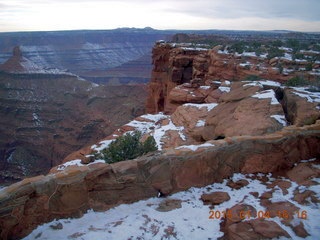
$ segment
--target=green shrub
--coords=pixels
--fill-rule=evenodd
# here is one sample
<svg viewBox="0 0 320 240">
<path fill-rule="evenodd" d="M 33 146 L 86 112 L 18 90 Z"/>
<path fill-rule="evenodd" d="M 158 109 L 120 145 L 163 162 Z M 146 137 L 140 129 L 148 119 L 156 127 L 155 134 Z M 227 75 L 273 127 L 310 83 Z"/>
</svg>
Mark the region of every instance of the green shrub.
<svg viewBox="0 0 320 240">
<path fill-rule="evenodd" d="M 142 134 L 138 131 L 134 131 L 132 134 L 128 133 L 124 135 L 119 137 L 114 141 L 105 149 L 101 151 L 100 157 L 108 163 L 112 163 L 121 161 L 134 159 L 142 155 L 152 151 L 156 151 L 158 149 L 154 138 L 150 135 L 142 144 L 141 139 Z"/>
<path fill-rule="evenodd" d="M 299 86 L 304 86 L 308 85 L 308 81 L 305 80 L 304 77 L 296 76 L 291 78 L 286 82 L 287 87 L 288 86 L 296 87 Z"/>
<path fill-rule="evenodd" d="M 306 71 L 312 71 L 313 67 L 313 64 L 312 63 L 308 63 L 306 66 Z"/>
<path fill-rule="evenodd" d="M 245 80 L 252 81 L 256 81 L 260 80 L 260 77 L 256 75 L 248 75 Z"/>
<path fill-rule="evenodd" d="M 268 51 L 268 56 L 267 54 L 268 59 L 271 59 L 275 57 L 283 57 L 284 55 L 284 51 L 276 47 L 271 47 Z"/>
</svg>

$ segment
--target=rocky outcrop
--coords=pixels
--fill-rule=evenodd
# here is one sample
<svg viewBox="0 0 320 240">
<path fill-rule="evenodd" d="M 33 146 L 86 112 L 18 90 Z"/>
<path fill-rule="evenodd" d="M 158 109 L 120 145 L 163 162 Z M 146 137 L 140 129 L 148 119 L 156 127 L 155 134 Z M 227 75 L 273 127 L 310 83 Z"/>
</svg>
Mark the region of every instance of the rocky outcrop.
<svg viewBox="0 0 320 240">
<path fill-rule="evenodd" d="M 224 91 L 215 89 L 213 85 L 215 80 L 223 82 L 224 80 L 233 81 L 237 81 L 249 79 L 268 79 L 283 83 L 295 76 L 304 75 L 306 79 L 315 79 L 319 68 L 317 64 L 313 64 L 313 71 L 307 71 L 305 67 L 302 67 L 298 64 L 306 64 L 307 61 L 297 61 L 283 57 L 269 60 L 264 56 L 258 56 L 254 53 L 230 53 L 221 46 L 217 46 L 212 49 L 208 49 L 195 47 L 186 47 L 182 44 L 172 44 L 160 42 L 155 45 L 153 49 L 153 61 L 154 67 L 149 85 L 149 94 L 146 106 L 147 112 L 152 113 L 156 113 L 160 111 L 172 114 L 178 106 L 187 102 L 193 102 L 195 103 L 216 101 Z M 201 86 L 206 86 L 206 91 L 195 87 L 191 82 L 199 78 L 202 82 Z"/>
<path fill-rule="evenodd" d="M 303 127 L 288 127 L 279 132 L 263 136 L 248 136 L 227 138 L 223 140 L 211 141 L 214 146 L 209 146 L 193 151 L 189 149 L 169 149 L 160 153 L 156 153 L 133 160 L 113 164 L 95 163 L 84 166 L 67 166 L 64 170 L 49 175 L 26 179 L 8 187 L 0 192 L 0 225 L 2 239 L 16 239 L 24 236 L 39 224 L 58 218 L 74 216 L 80 216 L 86 209 L 103 210 L 121 203 L 127 203 L 157 195 L 158 191 L 166 194 L 188 189 L 192 186 L 205 186 L 211 183 L 221 181 L 236 172 L 247 173 L 269 173 L 289 168 L 302 159 L 308 159 L 319 156 L 320 152 L 319 146 L 320 122 L 316 124 Z M 258 222 L 252 222 L 248 227 L 261 230 L 265 225 Z M 286 234 L 279 231 L 279 236 L 286 236 Z M 272 236 L 278 237 L 271 231 Z"/>
<path fill-rule="evenodd" d="M 314 99 L 317 95 L 314 93 L 306 92 L 306 90 L 302 88 L 298 88 L 292 89 L 289 88 L 284 90 L 283 103 L 284 107 L 286 111 L 286 116 L 288 120 L 293 124 L 300 126 L 313 123 L 320 118 L 320 100 L 314 101 Z"/>
</svg>

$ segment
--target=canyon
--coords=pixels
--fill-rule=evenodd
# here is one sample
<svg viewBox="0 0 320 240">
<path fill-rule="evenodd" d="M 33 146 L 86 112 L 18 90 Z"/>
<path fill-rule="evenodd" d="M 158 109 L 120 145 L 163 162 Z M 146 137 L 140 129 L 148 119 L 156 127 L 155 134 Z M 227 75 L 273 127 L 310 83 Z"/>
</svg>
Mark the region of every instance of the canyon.
<svg viewBox="0 0 320 240">
<path fill-rule="evenodd" d="M 298 201 L 302 206 L 319 208 L 318 187 L 319 170 L 317 166 L 320 154 L 320 96 L 317 81 L 319 65 L 315 60 L 310 70 L 280 71 L 278 64 L 288 70 L 293 65 L 305 64 L 288 57 L 269 59 L 246 53 L 231 53 L 227 48 L 220 46 L 209 48 L 202 44 L 186 43 L 168 43 L 164 41 L 157 41 L 152 52 L 153 67 L 145 108 L 148 114 L 144 114 L 144 108 L 133 109 L 130 105 L 131 121 L 116 112 L 110 115 L 118 117 L 109 132 L 89 128 L 87 133 L 99 132 L 95 140 L 64 158 L 63 164 L 55 162 L 49 173 L 26 179 L 0 190 L 0 236 L 4 239 L 19 239 L 28 235 L 39 225 L 57 219 L 82 216 L 89 209 L 96 211 L 105 211 L 122 204 L 128 204 L 143 199 L 156 197 L 160 192 L 169 203 L 164 202 L 159 208 L 170 208 L 170 196 L 193 187 L 206 187 L 207 191 L 202 190 L 201 201 L 213 206 L 229 200 L 221 198 L 221 189 L 212 190 L 209 184 L 221 183 L 228 179 L 228 185 L 232 190 L 246 187 L 244 181 L 230 181 L 234 174 L 240 173 L 252 178 L 264 179 L 263 174 L 272 174 L 290 179 L 292 187 L 289 195 L 285 193 L 286 185 L 283 178 L 271 181 L 265 180 L 265 184 L 274 184 L 280 187 L 287 200 L 281 200 L 284 206 L 290 205 L 287 201 Z M 280 237 L 281 236 L 314 236 L 318 234 L 302 223 L 298 225 L 291 222 L 273 220 L 266 221 L 235 219 L 221 219 L 219 229 L 222 233 L 222 239 L 236 239 L 237 235 L 252 232 L 248 239 Z M 103 150 L 116 138 L 136 130 L 142 131 L 144 139 L 153 135 L 159 150 L 132 160 L 109 164 L 102 159 L 95 159 L 94 154 Z M 84 90 L 73 91 L 72 84 L 57 81 L 70 99 L 77 98 L 72 108 L 76 108 L 81 114 L 68 116 L 72 119 L 85 118 L 94 122 L 99 114 L 90 105 L 100 99 L 103 92 L 100 87 L 71 75 L 59 75 L 84 85 Z M 273 199 L 278 193 L 278 188 L 269 187 L 273 190 L 248 193 L 245 198 L 255 197 L 268 209 L 282 208 Z M 282 85 L 300 74 L 315 87 L 308 86 L 293 87 Z M 43 116 L 34 109 L 29 109 L 26 116 L 37 132 L 41 126 L 33 126 L 42 120 Z M 7 74 L 10 78 L 10 85 L 2 83 L 3 91 L 16 90 L 15 81 L 20 81 L 25 74 Z M 243 201 L 229 207 L 235 212 L 242 208 L 255 210 L 250 201 Z M 137 90 L 125 100 L 131 102 L 141 93 Z M 174 229 L 171 225 L 164 232 L 175 237 Z M 72 142 L 71 136 L 60 141 L 61 145 Z M 123 222 L 119 222 L 106 230 L 110 232 Z M 104 106 L 127 105 L 122 102 L 108 104 Z M 12 92 L 10 96 L 29 96 L 25 93 L 19 94 Z M 132 92 L 128 90 L 123 92 L 122 99 Z M 150 233 L 155 229 L 150 226 L 144 233 Z M 253 75 L 257 76 L 254 82 L 247 77 Z M 28 79 L 31 85 L 26 89 L 32 89 L 34 82 Z M 42 233 L 36 232 L 34 239 L 39 238 Z M 146 224 L 153 221 L 148 215 Z M 75 233 L 74 238 L 80 237 L 82 233 Z M 52 93 L 62 99 L 58 93 L 62 90 Z M 52 226 L 58 232 L 61 226 Z M 88 230 L 100 231 L 92 226 Z M 296 206 L 288 209 L 288 211 L 296 210 Z M 70 124 L 76 128 L 76 122 Z M 49 86 L 48 80 L 43 85 Z M 135 102 L 134 106 L 142 104 Z M 14 123 L 15 116 L 10 122 Z M 188 200 L 193 204 L 194 200 Z"/>
<path fill-rule="evenodd" d="M 0 191 L 0 210 L 1 238 L 6 239 L 18 239 L 24 237 L 39 225 L 56 219 L 82 216 L 89 209 L 104 211 L 121 204 L 126 204 L 156 196 L 160 193 L 166 196 L 195 187 L 202 187 L 221 182 L 237 173 L 246 174 L 252 177 L 267 174 L 283 175 L 292 179 L 295 190 L 294 199 L 301 197 L 299 193 L 313 195 L 312 202 L 306 201 L 306 206 L 313 204 L 318 209 L 317 189 L 319 173 L 318 168 L 311 165 L 306 169 L 295 168 L 302 160 L 319 161 L 320 128 L 319 91 L 308 86 L 302 87 L 291 87 L 280 85 L 286 81 L 287 76 L 261 74 L 259 80 L 251 81 L 242 78 L 246 73 L 239 71 L 239 79 L 226 80 L 229 72 L 213 71 L 216 61 L 209 61 L 212 56 L 227 55 L 220 49 L 206 50 L 158 42 L 153 49 L 153 61 L 154 65 L 146 108 L 149 114 L 144 114 L 121 126 L 108 136 L 69 155 L 62 164 L 52 168 L 49 174 L 25 179 Z M 115 138 L 138 129 L 146 136 L 154 136 L 159 150 L 129 161 L 107 164 L 101 159 L 94 159 L 92 154 L 104 150 Z M 260 236 L 289 236 L 280 227 L 277 235 L 272 235 L 261 228 L 275 227 L 276 223 L 272 221 L 253 221 L 247 222 L 240 219 L 229 221 L 225 219 L 220 228 L 226 239 L 231 236 L 236 237 L 235 229 L 242 229 L 240 234 L 248 234 L 248 229 L 254 229 L 251 239 Z M 264 199 L 263 204 L 271 209 L 287 205 L 278 205 L 270 200 L 278 191 L 264 192 L 256 194 L 259 199 Z M 289 226 L 298 236 L 307 236 L 314 233 L 307 233 L 303 224 L 296 230 L 294 223 Z M 218 194 L 214 192 L 210 195 L 202 194 L 203 201 L 215 204 L 214 196 Z M 231 188 L 241 188 L 243 183 L 229 182 Z M 309 187 L 306 193 L 296 183 Z M 304 179 L 294 178 L 300 170 Z M 266 80 L 262 77 L 272 77 L 277 78 Z M 314 82 L 313 75 L 308 81 Z M 305 71 L 307 76 L 311 72 Z"/>
<path fill-rule="evenodd" d="M 60 163 L 65 156 L 88 144 L 92 144 L 101 138 L 113 132 L 115 128 L 144 113 L 144 104 L 146 93 L 145 86 L 141 85 L 129 86 L 101 86 L 85 80 L 74 74 L 44 69 L 27 58 L 23 57 L 19 47 L 15 47 L 12 57 L 0 67 L 0 110 L 1 114 L 0 125 L 1 138 L 0 143 L 0 182 L 4 184 L 20 180 L 27 176 L 33 176 L 47 172 L 51 168 Z"/>
<path fill-rule="evenodd" d="M 127 83 L 132 82 L 139 83 L 143 83 L 147 82 L 150 76 L 151 66 L 151 49 L 155 41 L 161 39 L 166 39 L 173 33 L 164 31 L 159 31 L 147 28 L 143 29 L 123 29 L 104 31 L 71 31 L 51 32 L 9 33 L 0 33 L 0 63 L 5 62 L 11 55 L 12 49 L 16 46 L 20 46 L 21 50 L 26 58 L 43 68 L 65 70 L 97 83 L 102 83 L 107 84 L 108 82 Z"/>
</svg>

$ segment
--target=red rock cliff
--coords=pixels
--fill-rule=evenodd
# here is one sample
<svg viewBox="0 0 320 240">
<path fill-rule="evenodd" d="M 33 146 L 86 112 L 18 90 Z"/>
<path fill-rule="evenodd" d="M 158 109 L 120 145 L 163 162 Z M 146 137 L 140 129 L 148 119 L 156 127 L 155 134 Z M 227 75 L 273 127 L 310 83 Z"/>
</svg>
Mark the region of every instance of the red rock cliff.
<svg viewBox="0 0 320 240">
<path fill-rule="evenodd" d="M 291 60 L 287 57 L 277 57 L 269 60 L 266 56 L 257 56 L 253 53 L 230 53 L 222 48 L 222 46 L 217 46 L 210 50 L 202 48 L 192 48 L 185 44 L 170 44 L 161 42 L 156 44 L 153 50 L 153 68 L 151 80 L 149 86 L 149 94 L 146 106 L 147 112 L 154 113 L 161 111 L 168 113 L 173 113 L 177 106 L 182 105 L 170 97 L 170 95 L 178 95 L 173 90 L 176 86 L 187 83 L 195 83 L 192 80 L 200 81 L 204 85 L 210 86 L 214 80 L 225 80 L 236 81 L 248 79 L 253 76 L 257 78 L 273 80 L 283 83 L 294 76 L 301 75 L 310 80 L 314 79 L 319 67 L 317 64 L 313 64 L 313 71 L 306 71 L 307 61 L 297 60 Z M 205 93 L 197 93 L 208 96 L 209 92 Z M 198 99 L 196 102 L 201 103 Z M 198 95 L 195 91 L 194 95 Z"/>
</svg>

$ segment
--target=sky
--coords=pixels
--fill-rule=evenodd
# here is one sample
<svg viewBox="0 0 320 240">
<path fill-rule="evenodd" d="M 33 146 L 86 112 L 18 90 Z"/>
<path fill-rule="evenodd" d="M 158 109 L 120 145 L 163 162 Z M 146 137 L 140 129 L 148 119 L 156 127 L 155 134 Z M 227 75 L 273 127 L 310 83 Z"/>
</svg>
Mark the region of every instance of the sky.
<svg viewBox="0 0 320 240">
<path fill-rule="evenodd" d="M 0 0 L 0 32 L 23 31 L 92 29 L 113 29 L 121 27 L 134 27 L 138 28 L 151 27 L 157 29 L 187 29 L 192 30 L 215 29 L 242 30 L 284 30 L 320 32 L 320 0 L 170 0 L 56 0 Z"/>
</svg>

